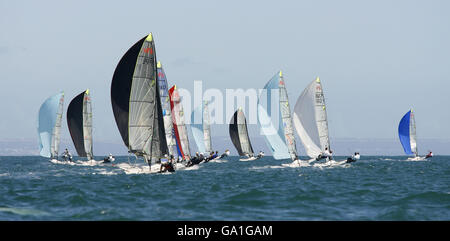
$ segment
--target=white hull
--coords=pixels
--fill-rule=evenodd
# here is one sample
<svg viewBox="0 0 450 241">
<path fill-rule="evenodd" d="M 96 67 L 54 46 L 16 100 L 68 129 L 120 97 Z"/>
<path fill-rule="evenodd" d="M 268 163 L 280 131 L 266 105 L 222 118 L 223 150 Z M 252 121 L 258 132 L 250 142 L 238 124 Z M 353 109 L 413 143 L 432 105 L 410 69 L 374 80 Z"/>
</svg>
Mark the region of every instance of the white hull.
<svg viewBox="0 0 450 241">
<path fill-rule="evenodd" d="M 424 157 L 416 156 L 418 157 L 413 157 L 407 158 L 407 161 L 424 161 L 427 159 Z"/>
</svg>

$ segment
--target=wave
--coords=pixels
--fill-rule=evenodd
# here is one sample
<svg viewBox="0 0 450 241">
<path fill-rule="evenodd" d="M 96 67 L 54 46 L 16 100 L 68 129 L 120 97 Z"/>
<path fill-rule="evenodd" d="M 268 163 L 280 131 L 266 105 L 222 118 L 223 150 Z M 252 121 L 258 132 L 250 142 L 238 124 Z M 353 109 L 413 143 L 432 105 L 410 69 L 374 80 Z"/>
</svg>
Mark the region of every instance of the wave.
<svg viewBox="0 0 450 241">
<path fill-rule="evenodd" d="M 7 212 L 19 215 L 23 215 L 42 216 L 46 216 L 50 215 L 50 213 L 43 211 L 35 209 L 25 208 L 6 207 L 5 207 L 0 207 L 0 212 Z"/>
</svg>

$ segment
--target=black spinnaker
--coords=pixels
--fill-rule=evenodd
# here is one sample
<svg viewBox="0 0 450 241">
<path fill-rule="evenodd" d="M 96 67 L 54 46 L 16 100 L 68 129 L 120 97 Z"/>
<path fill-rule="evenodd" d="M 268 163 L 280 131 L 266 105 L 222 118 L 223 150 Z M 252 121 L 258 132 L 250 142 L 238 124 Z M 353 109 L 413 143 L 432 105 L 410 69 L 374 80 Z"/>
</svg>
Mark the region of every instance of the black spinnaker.
<svg viewBox="0 0 450 241">
<path fill-rule="evenodd" d="M 231 119 L 230 122 L 229 129 L 230 137 L 232 141 L 240 156 L 244 156 L 248 155 L 253 156 L 254 153 L 250 142 L 248 134 L 246 121 L 245 116 L 241 108 L 239 108 L 234 114 Z"/>
<path fill-rule="evenodd" d="M 73 141 L 75 148 L 77 152 L 79 157 L 88 157 L 89 161 L 93 158 L 92 137 L 92 116 L 91 101 L 89 95 L 89 89 L 81 93 L 74 98 L 73 98 L 68 107 L 67 112 L 67 120 L 69 131 Z"/>
</svg>

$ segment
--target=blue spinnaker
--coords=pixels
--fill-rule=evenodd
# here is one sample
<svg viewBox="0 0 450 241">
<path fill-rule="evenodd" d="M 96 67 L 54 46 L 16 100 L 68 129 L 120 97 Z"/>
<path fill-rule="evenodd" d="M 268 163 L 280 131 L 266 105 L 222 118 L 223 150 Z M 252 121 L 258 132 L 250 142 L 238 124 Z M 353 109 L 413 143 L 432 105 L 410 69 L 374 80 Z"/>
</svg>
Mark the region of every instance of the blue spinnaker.
<svg viewBox="0 0 450 241">
<path fill-rule="evenodd" d="M 405 154 L 410 155 L 414 154 L 411 149 L 410 129 L 410 120 L 411 110 L 404 115 L 399 124 L 398 130 L 399 134 L 399 138 L 405 152 Z"/>
<path fill-rule="evenodd" d="M 206 149 L 204 141 L 203 122 L 203 110 L 202 105 L 197 106 L 192 113 L 191 118 L 191 130 L 196 144 L 198 149 L 198 152 L 202 153 L 206 153 Z"/>
<path fill-rule="evenodd" d="M 39 110 L 38 119 L 38 134 L 40 153 L 41 156 L 51 158 L 53 153 L 54 156 L 56 154 L 52 152 L 52 142 L 55 146 L 55 140 L 54 131 L 57 121 L 58 113 L 59 109 L 60 101 L 63 96 L 62 92 L 48 98 L 41 106 Z"/>
<path fill-rule="evenodd" d="M 267 145 L 269 146 L 273 156 L 276 160 L 283 159 L 287 159 L 291 158 L 289 152 L 288 148 L 285 141 L 283 129 L 284 127 L 281 118 L 279 102 L 279 79 L 280 73 L 275 74 L 264 87 L 263 91 L 260 95 L 258 99 L 258 112 L 257 110 L 258 118 L 258 122 L 260 129 L 262 133 L 265 138 Z"/>
</svg>

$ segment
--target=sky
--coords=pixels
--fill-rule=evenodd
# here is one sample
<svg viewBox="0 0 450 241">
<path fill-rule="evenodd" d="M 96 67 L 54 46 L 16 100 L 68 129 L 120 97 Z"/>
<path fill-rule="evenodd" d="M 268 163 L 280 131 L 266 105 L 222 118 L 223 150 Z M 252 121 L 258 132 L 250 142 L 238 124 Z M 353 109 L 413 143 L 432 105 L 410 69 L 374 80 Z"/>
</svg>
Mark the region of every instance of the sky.
<svg viewBox="0 0 450 241">
<path fill-rule="evenodd" d="M 122 56 L 135 42 L 152 31 L 155 40 L 157 57 L 163 64 L 169 83 L 192 91 L 194 80 L 203 80 L 203 89 L 261 88 L 278 71 L 282 69 L 292 109 L 296 100 L 307 84 L 319 76 L 322 82 L 328 113 L 330 138 L 397 138 L 398 122 L 411 107 L 416 112 L 417 138 L 449 139 L 450 99 L 450 26 L 450 1 L 387 1 L 383 0 L 369 1 L 194 1 L 10 1 L 0 0 L 0 130 L 0 138 L 37 138 L 37 114 L 40 106 L 45 99 L 63 90 L 65 94 L 65 111 L 72 98 L 89 87 L 91 93 L 94 117 L 94 140 L 121 142 L 121 138 L 115 123 L 110 100 L 110 84 L 115 67 Z M 212 126 L 213 135 L 228 136 L 228 124 Z M 252 124 L 249 128 L 250 136 L 259 134 L 257 126 Z M 70 139 L 64 117 L 62 136 Z"/>
</svg>

